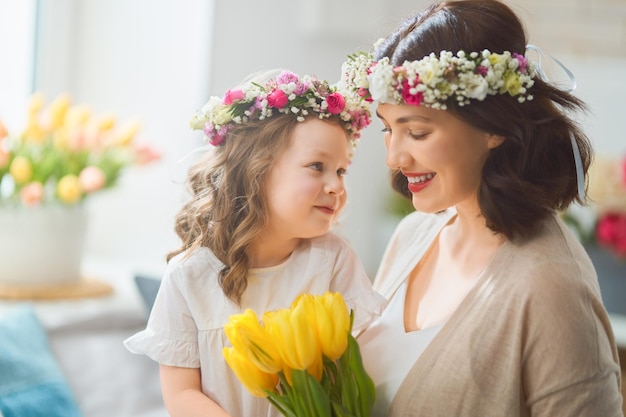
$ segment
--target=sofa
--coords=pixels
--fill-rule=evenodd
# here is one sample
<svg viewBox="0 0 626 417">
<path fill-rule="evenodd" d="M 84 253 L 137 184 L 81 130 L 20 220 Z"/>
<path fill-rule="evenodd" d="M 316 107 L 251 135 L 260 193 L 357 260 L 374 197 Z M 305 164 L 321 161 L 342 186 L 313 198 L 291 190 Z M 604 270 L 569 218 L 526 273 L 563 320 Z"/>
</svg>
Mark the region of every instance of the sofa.
<svg viewBox="0 0 626 417">
<path fill-rule="evenodd" d="M 139 287 L 136 277 L 122 269 L 97 267 L 97 274 L 112 286 L 113 290 L 109 295 L 80 299 L 67 299 L 37 301 L 25 300 L 0 300 L 0 416 L 7 417 L 168 417 L 161 398 L 158 364 L 146 357 L 128 352 L 122 343 L 124 339 L 145 327 L 151 300 L 158 287 L 158 280 L 151 280 L 148 286 Z"/>
</svg>

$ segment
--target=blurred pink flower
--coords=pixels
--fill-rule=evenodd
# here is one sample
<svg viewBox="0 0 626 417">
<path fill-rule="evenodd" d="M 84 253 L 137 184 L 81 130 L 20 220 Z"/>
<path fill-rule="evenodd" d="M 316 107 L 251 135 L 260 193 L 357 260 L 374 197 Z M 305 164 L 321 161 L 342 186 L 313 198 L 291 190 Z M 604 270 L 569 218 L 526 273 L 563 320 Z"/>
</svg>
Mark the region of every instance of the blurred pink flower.
<svg viewBox="0 0 626 417">
<path fill-rule="evenodd" d="M 31 207 L 39 205 L 43 200 L 43 196 L 44 192 L 43 185 L 39 182 L 33 182 L 26 185 L 21 189 L 19 194 L 20 200 L 24 206 Z"/>
<path fill-rule="evenodd" d="M 138 144 L 134 146 L 135 156 L 135 163 L 138 165 L 146 165 L 153 162 L 160 160 L 162 156 L 160 152 L 154 148 L 148 145 L 144 144 Z"/>
<path fill-rule="evenodd" d="M 85 193 L 91 193 L 97 191 L 101 189 L 105 186 L 106 182 L 106 176 L 103 171 L 99 168 L 94 166 L 87 166 L 80 172 L 79 177 L 79 182 L 82 189 Z"/>
<path fill-rule="evenodd" d="M 626 257 L 626 213 L 607 213 L 600 218 L 596 227 L 596 237 L 599 244 L 609 248 L 621 257 Z"/>
</svg>

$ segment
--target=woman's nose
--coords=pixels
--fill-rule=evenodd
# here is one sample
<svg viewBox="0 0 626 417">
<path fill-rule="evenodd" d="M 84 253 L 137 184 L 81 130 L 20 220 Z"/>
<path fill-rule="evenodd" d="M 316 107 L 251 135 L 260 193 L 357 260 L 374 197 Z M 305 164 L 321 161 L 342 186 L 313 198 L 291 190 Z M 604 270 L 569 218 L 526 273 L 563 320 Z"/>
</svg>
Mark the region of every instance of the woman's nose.
<svg viewBox="0 0 626 417">
<path fill-rule="evenodd" d="M 386 163 L 388 167 L 392 169 L 405 167 L 409 165 L 411 161 L 411 156 L 406 147 L 406 143 L 400 138 L 395 137 L 391 135 L 387 138 L 386 143 L 387 154 L 386 155 Z"/>
</svg>

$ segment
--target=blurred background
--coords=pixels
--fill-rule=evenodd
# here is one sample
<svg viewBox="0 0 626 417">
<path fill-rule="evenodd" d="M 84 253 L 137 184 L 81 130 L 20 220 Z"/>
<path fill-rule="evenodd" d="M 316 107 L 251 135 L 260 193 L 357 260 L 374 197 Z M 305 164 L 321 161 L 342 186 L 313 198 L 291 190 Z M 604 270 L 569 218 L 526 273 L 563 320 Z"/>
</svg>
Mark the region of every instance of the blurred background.
<svg viewBox="0 0 626 417">
<path fill-rule="evenodd" d="M 88 259 L 121 264 L 136 273 L 160 275 L 165 265 L 165 254 L 179 245 L 173 227 L 175 214 L 183 202 L 185 170 L 197 155 L 189 152 L 202 145 L 201 133 L 189 129 L 189 117 L 212 95 L 220 95 L 256 70 L 281 67 L 335 81 L 339 78 L 340 66 L 348 54 L 364 49 L 394 28 L 406 14 L 423 9 L 430 1 L 412 0 L 319 0 L 311 1 L 277 0 L 0 0 L 0 117 L 9 129 L 21 130 L 31 93 L 42 92 L 49 101 L 61 93 L 68 93 L 76 104 L 87 104 L 97 113 L 113 113 L 120 119 L 138 119 L 142 127 L 138 137 L 162 151 L 162 160 L 149 166 L 127 170 L 118 187 L 88 198 L 89 226 L 85 250 Z M 552 0 L 513 0 L 506 2 L 526 21 L 529 41 L 560 60 L 577 76 L 577 95 L 587 101 L 591 111 L 581 122 L 600 154 L 623 154 L 626 150 L 623 125 L 626 112 L 626 0 Z M 353 245 L 373 278 L 388 237 L 398 219 L 393 213 L 379 121 L 375 121 L 363 135 L 347 180 L 349 199 L 338 229 Z"/>
</svg>

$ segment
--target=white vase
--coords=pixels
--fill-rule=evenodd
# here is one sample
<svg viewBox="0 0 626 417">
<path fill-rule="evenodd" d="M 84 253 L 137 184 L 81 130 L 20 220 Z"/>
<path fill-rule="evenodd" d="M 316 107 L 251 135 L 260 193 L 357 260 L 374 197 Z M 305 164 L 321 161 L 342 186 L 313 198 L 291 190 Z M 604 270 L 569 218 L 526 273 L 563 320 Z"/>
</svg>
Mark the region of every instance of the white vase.
<svg viewBox="0 0 626 417">
<path fill-rule="evenodd" d="M 36 286 L 41 285 L 50 286 L 72 283 L 81 280 L 81 264 L 87 224 L 87 209 L 81 204 L 71 206 L 51 205 L 33 208 L 15 207 L 0 207 L 0 285 Z"/>
</svg>

